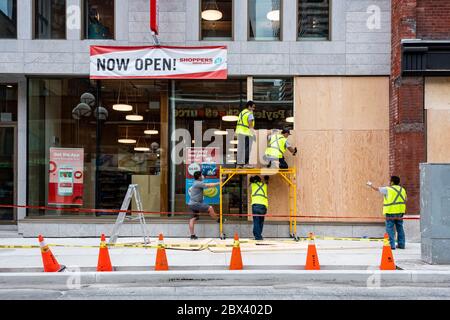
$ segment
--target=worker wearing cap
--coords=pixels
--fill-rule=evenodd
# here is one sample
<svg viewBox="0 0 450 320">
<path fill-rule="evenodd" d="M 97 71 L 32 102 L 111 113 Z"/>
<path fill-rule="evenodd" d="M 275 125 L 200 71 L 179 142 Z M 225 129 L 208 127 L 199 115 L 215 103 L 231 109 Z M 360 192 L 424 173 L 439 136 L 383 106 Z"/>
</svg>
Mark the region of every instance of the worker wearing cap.
<svg viewBox="0 0 450 320">
<path fill-rule="evenodd" d="M 256 240 L 263 240 L 262 234 L 263 230 L 264 222 L 264 216 L 267 212 L 268 206 L 268 185 L 269 177 L 267 176 L 264 177 L 264 183 L 259 176 L 254 176 L 250 178 L 251 201 L 253 218 L 253 234 Z"/>
<path fill-rule="evenodd" d="M 292 147 L 288 141 L 288 137 L 290 134 L 290 129 L 283 129 L 280 134 L 273 134 L 270 136 L 268 145 L 265 152 L 265 158 L 268 163 L 268 168 L 273 168 L 288 169 L 288 165 L 284 158 L 284 153 L 288 150 L 295 156 L 297 152 L 297 148 Z"/>
<path fill-rule="evenodd" d="M 240 112 L 238 119 L 235 133 L 236 133 L 238 142 L 237 161 L 237 167 L 242 167 L 253 168 L 249 163 L 251 150 L 253 141 L 255 138 L 254 130 L 255 122 L 253 111 L 255 110 L 256 106 L 253 101 L 248 101 L 245 108 Z"/>
<path fill-rule="evenodd" d="M 390 180 L 390 186 L 382 187 L 374 187 L 371 181 L 367 182 L 367 185 L 374 190 L 379 192 L 384 195 L 383 213 L 386 218 L 386 231 L 389 236 L 390 245 L 392 250 L 396 250 L 395 239 L 395 235 L 394 226 L 397 232 L 397 236 L 398 244 L 397 248 L 401 249 L 405 249 L 405 234 L 403 226 L 403 216 L 406 211 L 406 206 L 407 196 L 406 191 L 400 184 L 400 178 L 396 176 L 392 176 Z"/>
</svg>

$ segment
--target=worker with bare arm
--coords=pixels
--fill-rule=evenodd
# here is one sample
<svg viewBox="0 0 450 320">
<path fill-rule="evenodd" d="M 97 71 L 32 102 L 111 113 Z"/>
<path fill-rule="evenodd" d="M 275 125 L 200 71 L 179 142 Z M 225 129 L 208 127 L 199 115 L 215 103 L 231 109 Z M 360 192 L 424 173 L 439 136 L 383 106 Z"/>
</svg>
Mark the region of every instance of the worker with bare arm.
<svg viewBox="0 0 450 320">
<path fill-rule="evenodd" d="M 403 216 L 406 211 L 406 206 L 407 196 L 406 191 L 400 184 L 400 178 L 396 176 L 392 176 L 390 180 L 390 186 L 382 187 L 375 187 L 371 181 L 367 182 L 367 185 L 374 190 L 383 194 L 384 198 L 383 213 L 386 218 L 386 232 L 388 232 L 391 249 L 395 251 L 395 234 L 394 227 L 396 228 L 398 244 L 397 248 L 401 249 L 405 249 L 406 240 L 403 225 Z"/>
<path fill-rule="evenodd" d="M 245 108 L 241 112 L 239 115 L 235 132 L 237 137 L 238 142 L 237 161 L 237 167 L 240 168 L 244 167 L 247 168 L 253 168 L 253 166 L 249 164 L 250 160 L 250 155 L 253 142 L 256 137 L 254 128 L 255 126 L 255 120 L 253 112 L 256 107 L 255 103 L 252 101 L 248 101 Z"/>
<path fill-rule="evenodd" d="M 272 134 L 269 141 L 268 145 L 266 149 L 264 158 L 268 163 L 268 167 L 271 168 L 288 169 L 288 165 L 284 158 L 284 154 L 288 149 L 294 157 L 297 153 L 297 148 L 292 147 L 288 141 L 288 137 L 290 134 L 290 129 L 283 129 L 280 134 Z"/>
<path fill-rule="evenodd" d="M 195 223 L 199 218 L 199 213 L 207 213 L 214 219 L 219 219 L 213 207 L 203 202 L 204 197 L 203 193 L 204 189 L 213 188 L 221 184 L 220 182 L 214 183 L 203 183 L 204 178 L 202 175 L 201 171 L 196 171 L 194 174 L 195 181 L 188 191 L 190 196 L 190 200 L 188 205 L 189 209 L 193 212 L 191 219 L 189 221 L 189 226 L 190 236 L 191 240 L 195 240 L 199 238 L 195 235 L 194 228 Z"/>
</svg>

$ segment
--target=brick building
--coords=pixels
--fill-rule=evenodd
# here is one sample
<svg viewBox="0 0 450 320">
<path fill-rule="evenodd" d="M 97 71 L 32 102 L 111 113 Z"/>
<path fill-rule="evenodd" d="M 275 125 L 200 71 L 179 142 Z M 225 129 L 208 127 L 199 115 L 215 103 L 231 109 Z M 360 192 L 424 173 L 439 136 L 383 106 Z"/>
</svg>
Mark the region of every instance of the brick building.
<svg viewBox="0 0 450 320">
<path fill-rule="evenodd" d="M 420 211 L 420 195 L 419 162 L 450 162 L 450 148 L 444 146 L 449 143 L 450 135 L 450 120 L 448 111 L 450 98 L 450 78 L 446 78 L 450 73 L 450 2 L 437 0 L 392 0 L 392 65 L 390 99 L 390 172 L 402 177 L 409 194 L 408 213 L 416 213 Z"/>
</svg>

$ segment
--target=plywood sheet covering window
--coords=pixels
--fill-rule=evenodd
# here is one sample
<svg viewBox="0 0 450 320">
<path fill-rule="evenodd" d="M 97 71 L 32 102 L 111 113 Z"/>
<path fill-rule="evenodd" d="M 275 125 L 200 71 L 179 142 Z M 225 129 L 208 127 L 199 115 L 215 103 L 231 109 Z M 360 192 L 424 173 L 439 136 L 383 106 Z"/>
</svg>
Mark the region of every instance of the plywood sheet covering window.
<svg viewBox="0 0 450 320">
<path fill-rule="evenodd" d="M 427 112 L 427 162 L 432 163 L 450 163 L 450 110 L 438 110 L 428 109 Z"/>
<path fill-rule="evenodd" d="M 382 209 L 382 199 L 380 195 L 368 189 L 365 185 L 367 180 L 371 180 L 376 184 L 386 184 L 389 176 L 388 156 L 389 148 L 389 83 L 387 77 L 306 77 L 296 79 L 295 134 L 299 155 L 294 162 L 298 170 L 298 207 L 299 215 L 306 216 L 302 221 L 375 221 L 380 217 Z M 364 220 L 360 217 L 370 217 Z M 313 218 L 318 216 L 327 218 Z"/>
<path fill-rule="evenodd" d="M 425 109 L 442 110 L 450 110 L 450 77 L 433 77 L 431 78 L 426 78 L 425 85 Z"/>
</svg>

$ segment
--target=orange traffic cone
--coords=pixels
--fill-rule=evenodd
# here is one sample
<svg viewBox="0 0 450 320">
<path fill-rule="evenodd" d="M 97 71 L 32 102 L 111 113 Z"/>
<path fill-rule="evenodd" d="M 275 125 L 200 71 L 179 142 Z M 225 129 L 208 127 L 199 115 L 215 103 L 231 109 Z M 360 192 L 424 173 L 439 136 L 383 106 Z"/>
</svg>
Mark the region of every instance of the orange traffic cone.
<svg viewBox="0 0 450 320">
<path fill-rule="evenodd" d="M 313 233 L 309 233 L 309 240 L 307 252 L 307 257 L 306 261 L 305 270 L 320 270 L 320 266 L 317 252 L 314 240 L 314 236 Z"/>
<path fill-rule="evenodd" d="M 97 270 L 99 272 L 104 272 L 113 271 L 113 270 L 108 249 L 106 242 L 105 236 L 103 233 L 101 236 L 101 241 L 100 245 L 98 261 Z"/>
<path fill-rule="evenodd" d="M 237 233 L 235 233 L 231 259 L 230 264 L 230 270 L 241 270 L 243 269 L 243 265 L 241 253 L 240 246 L 239 238 Z"/>
<path fill-rule="evenodd" d="M 161 234 L 160 233 L 159 238 L 156 259 L 155 267 L 155 271 L 165 271 L 169 270 L 168 265 L 167 258 L 165 250 L 165 246 L 163 240 L 163 235 Z"/>
<path fill-rule="evenodd" d="M 39 242 L 41 249 L 41 254 L 43 262 L 44 270 L 44 272 L 59 272 L 63 271 L 66 267 L 64 265 L 60 265 L 52 253 L 48 245 L 47 246 L 42 235 L 39 235 L 38 240 L 39 238 Z"/>
<path fill-rule="evenodd" d="M 384 238 L 383 248 L 381 262 L 380 266 L 380 270 L 396 270 L 396 266 L 395 264 L 393 255 L 389 240 L 389 237 L 387 233 L 385 233 Z"/>
</svg>

